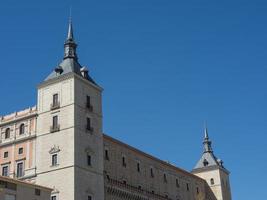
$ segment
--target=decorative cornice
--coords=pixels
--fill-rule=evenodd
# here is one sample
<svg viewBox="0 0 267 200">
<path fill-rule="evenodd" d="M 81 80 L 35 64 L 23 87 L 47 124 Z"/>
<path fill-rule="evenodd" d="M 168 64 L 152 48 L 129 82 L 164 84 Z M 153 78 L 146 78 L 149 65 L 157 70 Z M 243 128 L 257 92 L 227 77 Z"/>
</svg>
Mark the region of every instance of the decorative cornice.
<svg viewBox="0 0 267 200">
<path fill-rule="evenodd" d="M 49 152 L 50 154 L 54 154 L 60 152 L 60 150 L 59 146 L 54 145 L 50 150 Z"/>
</svg>

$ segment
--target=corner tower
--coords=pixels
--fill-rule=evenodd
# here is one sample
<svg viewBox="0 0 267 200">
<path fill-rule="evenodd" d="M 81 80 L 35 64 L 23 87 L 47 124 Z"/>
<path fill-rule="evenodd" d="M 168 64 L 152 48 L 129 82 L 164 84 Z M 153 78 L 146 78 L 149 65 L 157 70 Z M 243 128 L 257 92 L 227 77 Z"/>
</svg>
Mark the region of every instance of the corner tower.
<svg viewBox="0 0 267 200">
<path fill-rule="evenodd" d="M 211 144 L 212 144 L 211 140 L 209 138 L 208 132 L 207 128 L 205 128 L 204 133 L 204 140 L 203 142 L 204 148 L 202 156 L 192 171 L 192 173 L 204 179 L 207 183 L 211 189 L 217 199 L 218 200 L 231 200 L 231 193 L 229 177 L 230 172 L 223 166 L 223 161 L 219 159 L 217 159 L 213 152 Z"/>
<path fill-rule="evenodd" d="M 38 87 L 38 99 L 37 138 L 36 183 L 53 188 L 52 200 L 78 200 L 83 199 L 104 200 L 103 160 L 103 145 L 102 122 L 102 88 L 98 86 L 90 76 L 86 67 L 82 67 L 78 61 L 78 57 L 76 51 L 77 45 L 74 38 L 72 22 L 70 20 L 68 29 L 67 38 L 64 44 L 64 57 L 62 61 Z"/>
</svg>

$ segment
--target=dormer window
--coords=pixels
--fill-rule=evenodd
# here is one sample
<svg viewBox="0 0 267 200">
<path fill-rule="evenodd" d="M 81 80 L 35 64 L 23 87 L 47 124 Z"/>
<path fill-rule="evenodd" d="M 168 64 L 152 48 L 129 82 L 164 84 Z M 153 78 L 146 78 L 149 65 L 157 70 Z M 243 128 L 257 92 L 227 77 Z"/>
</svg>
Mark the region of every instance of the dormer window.
<svg viewBox="0 0 267 200">
<path fill-rule="evenodd" d="M 86 79 L 90 78 L 89 77 L 88 72 L 89 72 L 87 68 L 86 67 L 82 67 L 84 68 L 81 68 L 81 71 L 80 69 L 82 76 Z"/>
<path fill-rule="evenodd" d="M 205 159 L 204 158 L 203 164 L 205 167 L 209 165 L 208 161 Z"/>
</svg>

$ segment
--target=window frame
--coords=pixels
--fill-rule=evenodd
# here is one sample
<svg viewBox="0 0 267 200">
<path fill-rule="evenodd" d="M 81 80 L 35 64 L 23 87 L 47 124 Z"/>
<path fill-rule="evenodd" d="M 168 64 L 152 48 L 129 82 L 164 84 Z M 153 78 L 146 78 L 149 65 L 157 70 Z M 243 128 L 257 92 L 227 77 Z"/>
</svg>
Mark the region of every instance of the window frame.
<svg viewBox="0 0 267 200">
<path fill-rule="evenodd" d="M 59 154 L 55 153 L 51 155 L 51 166 L 54 167 L 59 165 L 58 162 L 59 164 L 58 159 L 58 155 Z"/>
<path fill-rule="evenodd" d="M 2 168 L 2 173 L 1 171 L 2 176 L 9 176 L 9 165 L 3 165 Z M 6 174 L 4 174 L 4 169 L 6 169 Z"/>
<path fill-rule="evenodd" d="M 5 159 L 9 157 L 9 151 L 5 151 L 3 157 Z"/>
<path fill-rule="evenodd" d="M 16 177 L 19 178 L 24 176 L 24 162 L 20 161 L 22 162 L 17 162 L 16 165 Z M 21 166 L 21 168 L 18 167 Z M 21 170 L 21 171 L 18 170 L 22 169 Z"/>
<path fill-rule="evenodd" d="M 9 127 L 5 129 L 5 139 L 9 139 L 11 134 L 11 129 Z"/>
<path fill-rule="evenodd" d="M 24 135 L 25 133 L 25 125 L 23 122 L 21 125 L 20 123 L 19 130 L 19 135 Z"/>
<path fill-rule="evenodd" d="M 20 155 L 24 153 L 24 148 L 22 147 L 21 146 L 18 150 L 18 154 Z"/>
</svg>

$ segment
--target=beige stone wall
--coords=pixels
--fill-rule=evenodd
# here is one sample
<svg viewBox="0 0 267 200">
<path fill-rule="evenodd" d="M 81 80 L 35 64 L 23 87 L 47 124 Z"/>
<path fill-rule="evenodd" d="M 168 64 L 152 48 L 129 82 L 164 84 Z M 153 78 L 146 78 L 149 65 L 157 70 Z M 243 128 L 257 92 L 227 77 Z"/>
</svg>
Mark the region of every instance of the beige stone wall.
<svg viewBox="0 0 267 200">
<path fill-rule="evenodd" d="M 0 118 L 0 166 L 0 175 L 2 175 L 2 168 L 8 165 L 9 173 L 9 177 L 16 177 L 16 167 L 18 162 L 23 162 L 24 176 L 30 178 L 35 177 L 35 157 L 36 123 L 37 111 L 36 106 L 28 109 L 7 115 Z M 19 129 L 22 124 L 24 124 L 25 130 L 24 134 L 20 134 Z M 6 129 L 10 129 L 10 137 L 6 139 L 5 136 Z M 18 154 L 19 148 L 23 148 L 23 154 Z M 8 151 L 8 157 L 4 159 L 4 153 Z"/>
<path fill-rule="evenodd" d="M 206 199 L 207 194 L 206 186 L 206 182 L 198 177 L 178 168 L 142 152 L 118 141 L 108 136 L 104 136 L 104 151 L 108 149 L 109 160 L 105 160 L 104 166 L 105 174 L 106 172 L 105 185 L 106 199 L 114 199 L 114 197 L 125 199 L 125 195 L 134 195 L 139 195 L 140 198 L 149 199 L 167 199 L 169 198 L 178 200 L 179 199 L 197 200 Z M 122 161 L 122 157 L 125 157 L 126 167 L 123 166 Z M 153 169 L 154 177 L 151 177 L 150 171 L 151 167 Z M 140 166 L 140 173 L 137 169 L 137 162 Z M 166 176 L 166 182 L 164 179 L 164 173 Z M 179 185 L 175 184 L 177 179 Z"/>
<path fill-rule="evenodd" d="M 16 197 L 16 200 L 29 200 L 33 199 L 38 200 L 50 200 L 50 196 L 52 189 L 48 188 L 46 188 L 36 185 L 25 182 L 14 180 L 16 179 L 9 179 L 5 177 L 0 177 L 0 182 L 1 180 L 0 187 L 0 198 L 1 200 L 5 200 L 9 197 Z M 36 195 L 35 190 L 40 190 L 40 195 Z"/>
<path fill-rule="evenodd" d="M 216 196 L 217 200 L 231 200 L 231 193 L 228 174 L 221 169 L 218 168 L 218 169 L 196 172 L 195 174 L 205 180 L 211 189 L 214 195 Z M 211 183 L 211 179 L 215 180 L 214 181 L 214 184 Z"/>
<path fill-rule="evenodd" d="M 42 85 L 38 90 L 38 109 L 37 128 L 36 163 L 37 173 L 36 182 L 37 184 L 46 186 L 54 189 L 53 192 L 58 198 L 66 200 L 74 200 L 74 124 L 74 77 L 67 77 L 64 79 L 58 80 L 47 85 Z M 57 109 L 51 109 L 51 105 L 53 101 L 53 95 L 58 93 L 59 97 L 60 107 Z M 53 116 L 58 116 L 59 131 L 51 132 L 51 129 Z M 52 155 L 57 154 L 58 165 L 52 166 Z"/>
<path fill-rule="evenodd" d="M 88 199 L 88 196 L 90 196 L 95 200 L 103 200 L 104 196 L 103 161 L 103 148 L 102 125 L 102 94 L 101 96 L 102 89 L 92 84 L 80 77 L 76 77 L 75 82 L 75 150 L 75 166 L 76 164 L 75 173 L 75 199 Z M 88 131 L 86 127 L 87 125 L 87 118 L 91 118 L 91 123 L 92 131 Z M 86 105 L 87 101 L 87 96 L 90 96 L 91 105 L 91 109 L 88 109 Z M 87 161 L 87 155 L 91 155 L 91 166 L 88 166 Z"/>
</svg>

